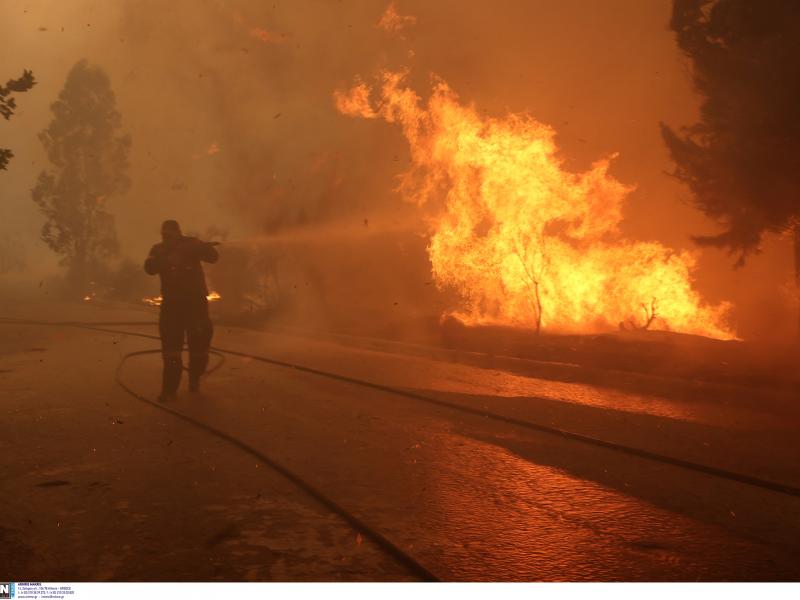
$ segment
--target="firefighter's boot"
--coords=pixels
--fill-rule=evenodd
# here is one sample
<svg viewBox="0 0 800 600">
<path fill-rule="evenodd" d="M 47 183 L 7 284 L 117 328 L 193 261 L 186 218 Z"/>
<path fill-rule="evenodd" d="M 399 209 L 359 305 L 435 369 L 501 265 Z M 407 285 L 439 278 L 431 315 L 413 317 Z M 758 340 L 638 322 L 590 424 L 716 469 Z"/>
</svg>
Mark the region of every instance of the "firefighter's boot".
<svg viewBox="0 0 800 600">
<path fill-rule="evenodd" d="M 180 355 L 167 354 L 165 353 L 163 359 L 162 391 L 159 400 L 163 402 L 173 400 L 176 396 L 180 383 L 183 367 L 181 360 Z"/>
</svg>

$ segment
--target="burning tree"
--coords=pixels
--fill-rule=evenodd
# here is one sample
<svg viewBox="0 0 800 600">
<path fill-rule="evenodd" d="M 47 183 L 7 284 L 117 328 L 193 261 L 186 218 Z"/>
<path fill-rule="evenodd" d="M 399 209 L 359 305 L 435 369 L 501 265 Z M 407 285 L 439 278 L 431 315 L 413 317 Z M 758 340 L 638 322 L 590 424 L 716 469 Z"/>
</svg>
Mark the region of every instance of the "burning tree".
<svg viewBox="0 0 800 600">
<path fill-rule="evenodd" d="M 15 92 L 20 93 L 30 90 L 36 83 L 33 75 L 31 71 L 25 70 L 22 76 L 17 79 L 8 80 L 5 86 L 0 86 L 0 113 L 7 121 L 13 115 L 16 108 L 16 100 L 11 94 Z M 13 153 L 10 149 L 4 148 L 0 148 L 0 170 L 5 170 L 9 161 L 13 157 Z"/>
<path fill-rule="evenodd" d="M 794 0 L 674 0 L 671 26 L 681 50 L 691 62 L 694 86 L 703 97 L 700 121 L 678 134 L 662 123 L 663 137 L 677 167 L 675 175 L 689 186 L 698 207 L 726 228 L 719 235 L 694 237 L 698 244 L 725 248 L 738 255 L 736 266 L 743 265 L 749 253 L 757 252 L 764 232 L 793 232 L 796 282 L 800 296 L 800 122 L 797 118 L 797 105 L 800 100 L 800 4 Z"/>
<path fill-rule="evenodd" d="M 489 119 L 461 102 L 453 90 L 440 80 L 426 103 L 405 84 L 404 73 L 383 72 L 381 85 L 374 89 L 359 80 L 349 91 L 337 92 L 333 98 L 341 113 L 372 119 L 382 118 L 401 127 L 411 149 L 411 169 L 403 176 L 400 189 L 409 200 L 420 205 L 441 203 L 443 210 L 433 218 L 428 254 L 436 284 L 458 291 L 463 304 L 451 314 L 467 324 L 495 323 L 542 330 L 582 332 L 612 330 L 624 321 L 639 329 L 660 327 L 723 338 L 735 337 L 726 322 L 727 305 L 708 306 L 691 286 L 695 257 L 689 252 L 677 252 L 658 243 L 624 239 L 619 230 L 624 201 L 631 189 L 608 174 L 612 156 L 596 161 L 586 173 L 566 172 L 556 146 L 554 129 L 525 114 Z"/>
<path fill-rule="evenodd" d="M 535 243 L 528 239 L 529 232 L 522 231 L 521 235 L 517 235 L 513 241 L 513 251 L 519 260 L 522 268 L 522 279 L 527 286 L 529 293 L 528 298 L 535 320 L 535 330 L 537 334 L 541 333 L 543 310 L 541 285 L 546 273 L 548 262 L 548 256 L 546 250 L 546 239 L 541 233 Z"/>
<path fill-rule="evenodd" d="M 130 183 L 127 174 L 130 137 L 120 134 L 121 120 L 107 74 L 101 68 L 91 66 L 85 61 L 80 61 L 71 70 L 57 100 L 51 107 L 54 117 L 51 123 L 39 136 L 53 168 L 41 173 L 32 192 L 33 200 L 46 218 L 41 237 L 51 249 L 62 256 L 62 263 L 68 267 L 72 286 L 82 290 L 101 265 L 103 260 L 118 253 L 118 244 L 113 216 L 105 208 L 110 199 L 127 191 Z"/>
</svg>

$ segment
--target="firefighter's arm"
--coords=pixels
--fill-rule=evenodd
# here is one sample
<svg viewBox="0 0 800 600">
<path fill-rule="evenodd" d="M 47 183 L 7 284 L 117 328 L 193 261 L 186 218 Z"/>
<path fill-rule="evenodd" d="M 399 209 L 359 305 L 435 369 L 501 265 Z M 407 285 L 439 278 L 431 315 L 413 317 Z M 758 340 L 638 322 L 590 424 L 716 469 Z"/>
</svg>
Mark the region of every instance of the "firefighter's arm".
<svg viewBox="0 0 800 600">
<path fill-rule="evenodd" d="M 219 257 L 218 253 L 216 249 L 216 243 L 201 242 L 201 244 L 199 256 L 202 261 L 210 263 L 216 263 Z"/>
<path fill-rule="evenodd" d="M 144 264 L 144 269 L 148 274 L 153 275 L 160 273 L 164 265 L 164 256 L 157 245 L 152 247 L 150 252 Z"/>
</svg>

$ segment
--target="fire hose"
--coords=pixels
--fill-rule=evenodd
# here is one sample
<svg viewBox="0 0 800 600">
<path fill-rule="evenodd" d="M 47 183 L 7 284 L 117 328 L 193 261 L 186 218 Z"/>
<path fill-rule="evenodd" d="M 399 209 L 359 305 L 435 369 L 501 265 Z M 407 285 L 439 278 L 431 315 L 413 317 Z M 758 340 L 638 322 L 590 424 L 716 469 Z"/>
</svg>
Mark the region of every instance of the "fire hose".
<svg viewBox="0 0 800 600">
<path fill-rule="evenodd" d="M 289 362 L 229 349 L 211 348 L 216 352 L 249 359 L 313 375 L 379 391 L 425 403 L 551 435 L 593 446 L 605 448 L 625 454 L 685 469 L 763 489 L 800 498 L 800 487 L 794 486 L 683 459 L 676 457 L 574 432 L 556 427 L 513 417 L 428 396 L 412 391 Z M 128 335 L 158 340 L 157 336 L 142 333 L 102 328 L 96 325 L 121 325 L 125 323 L 103 323 L 15 321 L 19 324 L 72 326 L 85 329 L 107 333 Z M 134 324 L 151 324 L 139 322 Z M 0 317 L 0 323 L 5 321 Z"/>
<path fill-rule="evenodd" d="M 313 485 L 276 460 L 232 435 L 185 414 L 163 403 L 148 398 L 129 387 L 122 378 L 122 372 L 127 361 L 135 357 L 161 353 L 160 348 L 126 353 L 121 358 L 115 373 L 115 383 L 134 399 L 166 413 L 226 442 L 257 459 L 304 492 L 323 507 L 336 515 L 356 531 L 398 562 L 423 581 L 435 582 L 440 580 L 436 576 L 382 534 L 348 511 Z M 121 334 L 158 340 L 157 336 L 135 332 L 116 331 L 95 326 L 102 325 L 145 324 L 143 323 L 117 322 L 95 323 L 30 321 L 0 318 L 0 324 L 36 325 L 43 326 L 68 326 L 107 333 Z M 237 354 L 228 350 L 211 349 L 209 354 L 216 356 L 220 359 L 212 368 L 206 371 L 206 376 L 218 370 L 225 364 L 225 354 Z"/>
</svg>

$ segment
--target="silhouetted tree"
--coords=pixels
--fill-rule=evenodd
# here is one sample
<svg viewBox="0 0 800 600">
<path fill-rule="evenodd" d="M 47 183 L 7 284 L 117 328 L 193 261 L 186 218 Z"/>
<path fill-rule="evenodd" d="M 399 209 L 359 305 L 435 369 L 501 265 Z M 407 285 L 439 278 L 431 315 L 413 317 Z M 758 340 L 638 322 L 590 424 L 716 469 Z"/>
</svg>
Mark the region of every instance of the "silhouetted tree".
<svg viewBox="0 0 800 600">
<path fill-rule="evenodd" d="M 529 291 L 529 299 L 535 320 L 535 331 L 538 336 L 541 332 L 543 310 L 541 294 L 541 283 L 549 265 L 546 253 L 546 241 L 544 235 L 538 235 L 538 240 L 536 244 L 531 243 L 532 232 L 520 235 L 522 239 L 514 239 L 514 253 L 520 261 L 524 275 L 523 280 Z M 527 248 L 534 248 L 533 253 L 529 253 Z"/>
<path fill-rule="evenodd" d="M 662 123 L 663 137 L 677 166 L 675 175 L 689 186 L 698 207 L 726 227 L 719 235 L 694 237 L 699 244 L 721 247 L 739 255 L 735 265 L 741 266 L 749 253 L 757 252 L 763 233 L 794 230 L 795 276 L 800 291 L 800 120 L 797 115 L 800 102 L 800 2 L 793 0 L 674 0 L 671 26 L 681 50 L 691 61 L 694 86 L 703 97 L 699 122 L 678 134 Z"/>
<path fill-rule="evenodd" d="M 33 199 L 46 218 L 41 237 L 54 251 L 62 256 L 62 264 L 69 267 L 72 284 L 84 288 L 103 260 L 118 253 L 118 244 L 113 216 L 104 208 L 112 198 L 126 191 L 130 184 L 127 174 L 130 137 L 120 134 L 121 120 L 107 74 L 101 68 L 91 66 L 85 61 L 80 61 L 71 70 L 57 101 L 50 106 L 55 118 L 39 136 L 53 168 L 41 173 L 32 192 Z"/>
<path fill-rule="evenodd" d="M 29 91 L 35 84 L 34 76 L 31 71 L 25 70 L 20 78 L 8 80 L 5 86 L 0 86 L 0 114 L 8 121 L 13 114 L 16 108 L 16 100 L 11 94 L 15 92 L 19 93 Z M 4 148 L 0 148 L 0 170 L 5 170 L 9 161 L 13 157 L 13 153 L 10 149 Z"/>
</svg>

